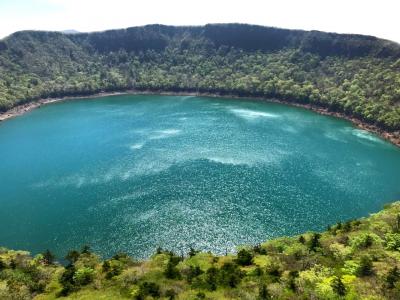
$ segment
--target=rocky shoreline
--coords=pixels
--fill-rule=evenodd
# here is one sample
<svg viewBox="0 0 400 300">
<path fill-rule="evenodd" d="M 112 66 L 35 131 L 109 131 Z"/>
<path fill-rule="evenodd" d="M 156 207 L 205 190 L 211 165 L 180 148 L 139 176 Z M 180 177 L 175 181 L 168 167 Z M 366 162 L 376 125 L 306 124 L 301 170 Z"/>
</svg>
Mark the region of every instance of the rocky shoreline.
<svg viewBox="0 0 400 300">
<path fill-rule="evenodd" d="M 343 113 L 329 111 L 328 109 L 319 107 L 314 105 L 306 104 L 301 104 L 290 102 L 283 101 L 279 100 L 267 100 L 270 102 L 274 102 L 289 105 L 306 109 L 318 113 L 322 115 L 330 116 L 350 121 L 354 125 L 359 128 L 375 134 L 397 146 L 400 147 L 400 131 L 396 131 L 392 132 L 385 130 L 375 125 L 364 122 L 354 117 L 349 116 Z"/>
<path fill-rule="evenodd" d="M 201 96 L 225 98 L 244 99 L 254 100 L 277 103 L 298 107 L 313 111 L 320 114 L 344 119 L 349 121 L 359 128 L 373 133 L 399 147 L 400 147 L 400 131 L 390 132 L 380 128 L 378 126 L 366 123 L 358 119 L 339 112 L 333 112 L 315 105 L 307 104 L 303 104 L 276 99 L 268 99 L 260 97 L 245 97 L 234 95 L 221 95 L 210 93 L 182 92 L 149 91 L 127 90 L 123 92 L 103 92 L 87 96 L 69 96 L 65 97 L 44 99 L 20 105 L 0 114 L 0 122 L 21 115 L 34 109 L 39 108 L 43 105 L 45 105 L 57 102 L 74 100 L 79 99 L 88 99 L 107 96 L 118 95 L 129 95 L 150 94 L 188 96 Z"/>
<path fill-rule="evenodd" d="M 11 109 L 5 112 L 0 113 L 0 122 L 9 119 L 19 116 L 28 112 L 34 109 L 39 108 L 44 105 L 45 105 L 57 102 L 74 100 L 79 99 L 87 99 L 100 97 L 116 95 L 124 94 L 128 94 L 131 92 L 114 92 L 110 93 L 102 92 L 91 95 L 85 96 L 69 96 L 57 98 L 42 99 L 34 101 L 24 104 L 18 105 Z"/>
</svg>

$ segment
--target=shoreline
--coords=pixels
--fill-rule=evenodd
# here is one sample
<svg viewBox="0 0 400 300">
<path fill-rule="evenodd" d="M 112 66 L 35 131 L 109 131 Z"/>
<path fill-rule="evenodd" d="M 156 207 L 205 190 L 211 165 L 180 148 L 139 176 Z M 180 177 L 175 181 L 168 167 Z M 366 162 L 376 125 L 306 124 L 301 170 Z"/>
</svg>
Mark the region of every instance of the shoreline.
<svg viewBox="0 0 400 300">
<path fill-rule="evenodd" d="M 400 131 L 390 132 L 386 130 L 382 129 L 375 125 L 369 124 L 358 119 L 339 112 L 333 112 L 319 106 L 310 104 L 304 104 L 271 98 L 230 95 L 221 95 L 214 93 L 181 92 L 155 91 L 145 90 L 141 91 L 137 90 L 125 90 L 127 91 L 115 92 L 102 92 L 85 96 L 68 96 L 57 98 L 42 99 L 19 105 L 7 111 L 0 113 L 0 122 L 22 115 L 34 109 L 40 108 L 41 106 L 59 102 L 83 99 L 91 99 L 101 97 L 120 95 L 151 95 L 188 96 L 199 96 L 219 98 L 231 98 L 235 99 L 260 101 L 265 102 L 282 104 L 305 109 L 315 112 L 322 115 L 330 116 L 349 121 L 355 126 L 359 128 L 375 134 L 398 147 L 400 147 Z"/>
</svg>

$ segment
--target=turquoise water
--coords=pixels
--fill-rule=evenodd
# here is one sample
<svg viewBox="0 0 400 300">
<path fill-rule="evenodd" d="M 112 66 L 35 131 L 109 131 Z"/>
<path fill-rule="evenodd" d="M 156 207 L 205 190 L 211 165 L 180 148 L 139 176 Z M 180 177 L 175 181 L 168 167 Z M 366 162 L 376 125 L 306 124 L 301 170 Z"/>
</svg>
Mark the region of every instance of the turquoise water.
<svg viewBox="0 0 400 300">
<path fill-rule="evenodd" d="M 148 256 L 159 246 L 181 253 L 192 247 L 217 253 L 234 250 L 237 245 L 257 243 L 278 236 L 295 234 L 310 230 L 323 230 L 329 224 L 366 215 L 382 208 L 383 204 L 400 198 L 400 150 L 370 133 L 354 128 L 349 122 L 319 115 L 302 109 L 275 104 L 227 99 L 146 95 L 142 96 L 117 96 L 65 102 L 46 106 L 0 124 L 0 245 L 17 249 L 24 249 L 37 253 L 49 248 L 61 257 L 70 249 L 87 244 L 106 257 L 122 250 L 140 258 Z"/>
</svg>

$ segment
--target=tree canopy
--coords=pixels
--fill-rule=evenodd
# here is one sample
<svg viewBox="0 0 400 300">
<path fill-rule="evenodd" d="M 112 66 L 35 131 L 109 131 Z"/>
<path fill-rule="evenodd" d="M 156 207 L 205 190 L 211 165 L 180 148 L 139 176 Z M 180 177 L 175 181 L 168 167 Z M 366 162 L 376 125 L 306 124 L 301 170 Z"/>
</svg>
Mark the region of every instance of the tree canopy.
<svg viewBox="0 0 400 300">
<path fill-rule="evenodd" d="M 72 35 L 55 32 L 25 31 L 15 33 L 0 42 L 0 111 L 5 111 L 17 105 L 43 98 L 94 94 L 103 91 L 141 90 L 178 92 L 183 91 L 272 98 L 299 103 L 309 103 L 351 116 L 390 131 L 400 130 L 400 45 L 373 37 L 357 35 L 344 35 L 312 31 L 290 30 L 240 24 L 212 24 L 201 27 L 179 27 L 156 25 L 93 33 L 85 33 Z"/>
</svg>

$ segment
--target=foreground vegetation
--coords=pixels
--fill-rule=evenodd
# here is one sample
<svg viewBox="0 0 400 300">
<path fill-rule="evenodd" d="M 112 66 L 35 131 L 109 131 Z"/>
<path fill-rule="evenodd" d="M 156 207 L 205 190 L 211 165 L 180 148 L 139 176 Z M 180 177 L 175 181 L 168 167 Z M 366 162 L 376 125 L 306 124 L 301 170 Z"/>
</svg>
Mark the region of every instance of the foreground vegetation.
<svg viewBox="0 0 400 300">
<path fill-rule="evenodd" d="M 5 111 L 17 105 L 42 98 L 93 94 L 103 91 L 118 91 L 131 89 L 158 91 L 183 91 L 270 97 L 282 100 L 315 105 L 342 113 L 391 132 L 400 131 L 400 45 L 368 36 L 346 35 L 290 30 L 235 24 L 221 25 L 208 25 L 204 27 L 175 27 L 156 25 L 95 33 L 69 35 L 52 32 L 18 32 L 0 41 L 0 111 Z"/>
<path fill-rule="evenodd" d="M 400 299 L 400 201 L 388 206 L 382 211 L 367 218 L 340 223 L 329 227 L 324 233 L 306 233 L 300 236 L 279 238 L 251 247 L 240 248 L 237 254 L 221 256 L 191 250 L 186 257 L 180 257 L 171 252 L 160 249 L 147 261 L 137 261 L 125 254 L 121 253 L 103 261 L 86 246 L 79 251 L 70 251 L 66 257 L 68 263 L 65 267 L 55 262 L 53 255 L 49 251 L 31 258 L 28 252 L 0 249 L 0 299 L 122 299 Z"/>
</svg>

